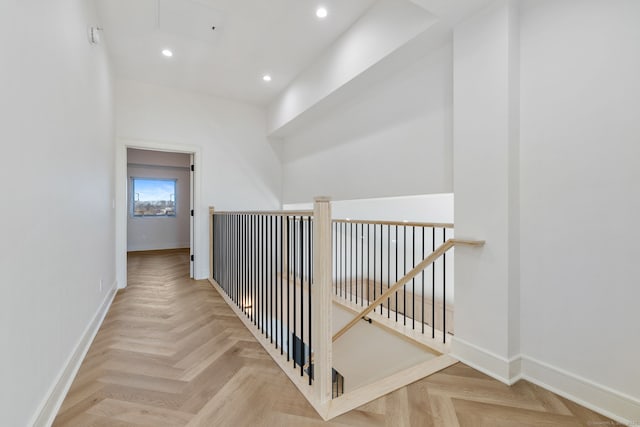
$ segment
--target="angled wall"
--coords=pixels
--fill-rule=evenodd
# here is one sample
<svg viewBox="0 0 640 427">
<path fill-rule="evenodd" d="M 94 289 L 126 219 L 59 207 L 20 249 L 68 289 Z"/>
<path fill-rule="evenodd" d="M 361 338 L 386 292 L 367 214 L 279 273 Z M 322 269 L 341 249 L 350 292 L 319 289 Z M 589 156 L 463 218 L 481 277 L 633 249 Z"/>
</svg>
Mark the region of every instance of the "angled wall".
<svg viewBox="0 0 640 427">
<path fill-rule="evenodd" d="M 451 45 L 447 44 L 412 61 L 404 70 L 389 75 L 354 95 L 349 100 L 307 126 L 301 131 L 286 137 L 282 145 L 283 185 L 283 203 L 303 203 L 313 199 L 314 195 L 329 194 L 336 200 L 358 199 L 362 198 L 451 192 L 453 184 L 451 127 L 452 67 Z"/>
<path fill-rule="evenodd" d="M 379 0 L 357 21 L 325 52 L 313 61 L 267 108 L 267 129 L 270 136 L 281 136 L 290 132 L 292 128 L 299 129 L 305 125 L 309 117 L 314 118 L 337 98 L 341 98 L 341 94 L 348 87 L 350 82 L 360 79 L 387 57 L 433 25 L 435 17 L 424 9 L 409 2 L 392 0 Z"/>
</svg>

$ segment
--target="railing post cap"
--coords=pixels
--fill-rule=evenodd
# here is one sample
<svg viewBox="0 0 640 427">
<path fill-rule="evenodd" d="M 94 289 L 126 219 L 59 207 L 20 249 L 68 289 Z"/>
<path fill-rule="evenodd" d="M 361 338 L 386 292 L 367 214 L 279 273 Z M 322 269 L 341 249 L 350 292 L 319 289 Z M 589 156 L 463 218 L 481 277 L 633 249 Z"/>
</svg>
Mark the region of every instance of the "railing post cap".
<svg viewBox="0 0 640 427">
<path fill-rule="evenodd" d="M 214 208 L 213 206 L 209 206 L 209 211 L 210 213 L 214 212 Z"/>
<path fill-rule="evenodd" d="M 331 201 L 331 197 L 329 196 L 316 196 L 315 198 L 314 196 L 314 201 L 317 202 L 329 202 Z"/>
</svg>

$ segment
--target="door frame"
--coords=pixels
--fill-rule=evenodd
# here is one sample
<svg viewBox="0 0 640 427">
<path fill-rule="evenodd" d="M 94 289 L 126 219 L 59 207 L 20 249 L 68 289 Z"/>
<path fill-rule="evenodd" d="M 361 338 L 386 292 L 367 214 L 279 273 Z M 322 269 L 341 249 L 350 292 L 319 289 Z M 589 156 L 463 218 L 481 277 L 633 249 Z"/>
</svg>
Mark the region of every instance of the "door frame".
<svg viewBox="0 0 640 427">
<path fill-rule="evenodd" d="M 208 233 L 199 233 L 199 230 L 205 230 L 208 223 L 206 215 L 200 215 L 201 211 L 198 207 L 198 203 L 201 199 L 201 173 L 200 168 L 201 148 L 196 145 L 166 142 L 138 140 L 118 138 L 116 142 L 115 175 L 115 196 L 114 200 L 115 216 L 115 261 L 117 288 L 122 289 L 127 286 L 127 243 L 128 195 L 127 152 L 128 148 L 192 154 L 194 167 L 193 180 L 191 187 L 191 196 L 194 212 L 191 230 L 193 237 L 191 243 L 191 253 L 195 259 L 192 264 L 193 278 L 198 279 L 206 278 L 208 274 L 199 269 L 200 265 L 209 265 L 205 262 L 200 262 L 200 248 L 208 247 L 208 243 L 202 240 L 208 238 Z"/>
</svg>

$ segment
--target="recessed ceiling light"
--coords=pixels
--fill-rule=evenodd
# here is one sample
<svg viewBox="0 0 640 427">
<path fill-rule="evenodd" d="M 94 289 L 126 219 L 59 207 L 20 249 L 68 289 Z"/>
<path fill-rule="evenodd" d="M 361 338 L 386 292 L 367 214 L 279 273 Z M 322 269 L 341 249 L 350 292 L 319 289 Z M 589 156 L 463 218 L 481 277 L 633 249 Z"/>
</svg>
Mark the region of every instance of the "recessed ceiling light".
<svg viewBox="0 0 640 427">
<path fill-rule="evenodd" d="M 262 78 L 264 82 L 269 82 L 273 79 L 272 78 L 270 75 L 266 74 L 265 75 L 264 74 Z"/>
<path fill-rule="evenodd" d="M 171 57 L 173 56 L 173 52 L 171 50 L 167 49 L 163 49 L 162 52 L 162 54 L 166 57 Z"/>
<path fill-rule="evenodd" d="M 328 15 L 328 10 L 324 7 L 318 7 L 316 11 L 316 16 L 321 19 L 323 19 L 327 17 Z"/>
</svg>

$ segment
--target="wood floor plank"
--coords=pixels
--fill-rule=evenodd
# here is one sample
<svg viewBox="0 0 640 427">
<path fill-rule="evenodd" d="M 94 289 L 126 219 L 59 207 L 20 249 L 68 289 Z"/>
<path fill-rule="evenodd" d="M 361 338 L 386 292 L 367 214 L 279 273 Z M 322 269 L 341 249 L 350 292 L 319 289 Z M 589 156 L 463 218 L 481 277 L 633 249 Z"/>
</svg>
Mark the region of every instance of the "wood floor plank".
<svg viewBox="0 0 640 427">
<path fill-rule="evenodd" d="M 296 426 L 414 426 L 418 427 L 521 426 L 569 426 L 586 425 L 590 422 L 607 422 L 606 418 L 524 380 L 510 388 L 460 363 L 326 422 L 325 423 L 207 281 L 195 281 L 188 278 L 189 252 L 184 250 L 129 253 L 128 289 L 119 291 L 78 373 L 54 423 L 55 427 L 206 426 Z"/>
<path fill-rule="evenodd" d="M 430 408 L 432 412 L 434 420 L 434 424 L 440 426 L 459 427 L 463 425 L 466 427 L 471 427 L 474 420 L 470 420 L 470 423 L 462 424 L 460 423 L 452 400 L 449 396 L 435 392 L 435 393 L 430 392 Z"/>
<path fill-rule="evenodd" d="M 431 406 L 427 385 L 423 382 L 420 381 L 407 386 L 407 395 L 409 403 L 409 421 L 411 426 L 419 426 L 428 427 L 435 426 Z"/>
<path fill-rule="evenodd" d="M 145 426 L 156 427 L 174 427 L 186 425 L 192 417 L 192 414 L 182 412 L 138 403 L 134 403 L 111 399 L 104 399 L 96 405 L 89 409 L 87 413 L 103 417 Z"/>
<path fill-rule="evenodd" d="M 170 393 L 141 389 L 119 385 L 105 384 L 102 389 L 101 394 L 104 398 L 108 398 L 126 402 L 137 403 L 145 405 L 149 405 L 161 408 L 165 408 L 183 412 L 182 407 L 186 399 L 185 394 Z"/>
<path fill-rule="evenodd" d="M 541 426 L 574 427 L 583 426 L 582 422 L 573 416 L 560 415 L 542 411 L 525 410 L 508 406 L 491 404 L 469 400 L 451 399 L 459 420 L 464 420 L 464 425 L 470 425 L 472 420 L 480 425 L 492 426 L 507 425 L 529 427 Z"/>
<path fill-rule="evenodd" d="M 513 388 L 525 388 L 530 390 L 536 400 L 538 400 L 546 411 L 563 415 L 572 415 L 571 411 L 569 410 L 567 406 L 559 396 L 534 384 L 522 381 L 517 384 L 515 384 Z"/>
</svg>

